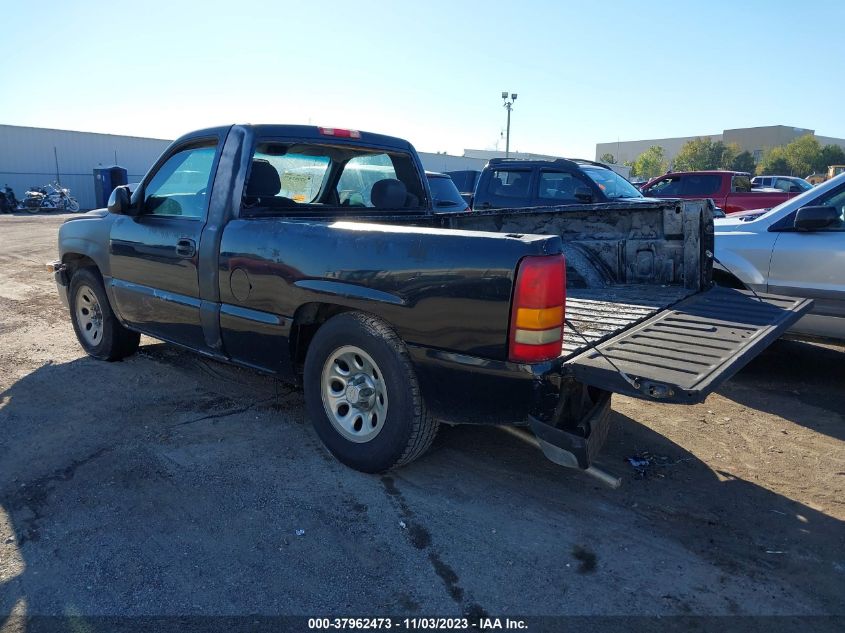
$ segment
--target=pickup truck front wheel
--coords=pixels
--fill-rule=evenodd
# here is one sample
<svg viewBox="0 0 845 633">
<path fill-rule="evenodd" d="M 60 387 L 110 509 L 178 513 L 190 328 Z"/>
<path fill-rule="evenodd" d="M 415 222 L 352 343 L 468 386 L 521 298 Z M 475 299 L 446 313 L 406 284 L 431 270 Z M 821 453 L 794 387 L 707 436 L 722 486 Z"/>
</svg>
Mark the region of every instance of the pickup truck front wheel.
<svg viewBox="0 0 845 633">
<path fill-rule="evenodd" d="M 111 308 L 100 277 L 96 272 L 88 268 L 80 268 L 72 275 L 69 291 L 71 317 L 74 329 L 81 346 L 90 356 L 103 360 L 112 361 L 121 359 L 134 353 L 138 348 L 140 335 L 123 327 L 118 321 Z"/>
<path fill-rule="evenodd" d="M 356 311 L 335 316 L 320 327 L 309 347 L 305 362 L 304 385 L 307 410 L 317 433 L 328 449 L 344 464 L 363 472 L 376 473 L 409 463 L 424 453 L 433 440 L 439 425 L 427 413 L 412 364 L 404 344 L 387 324 L 375 317 Z"/>
</svg>

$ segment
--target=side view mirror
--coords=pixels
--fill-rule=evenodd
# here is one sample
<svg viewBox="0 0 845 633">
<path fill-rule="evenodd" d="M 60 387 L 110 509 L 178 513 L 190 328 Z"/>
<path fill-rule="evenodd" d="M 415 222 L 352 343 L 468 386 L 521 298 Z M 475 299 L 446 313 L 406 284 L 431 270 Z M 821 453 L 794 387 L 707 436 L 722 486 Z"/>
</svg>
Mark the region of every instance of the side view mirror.
<svg viewBox="0 0 845 633">
<path fill-rule="evenodd" d="M 124 186 L 117 186 L 112 192 L 109 198 L 107 208 L 110 213 L 125 215 L 134 215 L 131 211 L 130 193 L 128 187 Z"/>
<path fill-rule="evenodd" d="M 587 187 L 582 185 L 583 186 L 577 186 L 574 191 L 574 197 L 579 201 L 586 203 L 591 203 L 593 200 L 593 194 L 591 190 Z"/>
<path fill-rule="evenodd" d="M 796 230 L 805 231 L 810 231 L 821 230 L 836 224 L 840 221 L 840 215 L 839 211 L 836 207 L 828 206 L 806 206 L 799 209 L 796 214 L 793 225 Z"/>
</svg>

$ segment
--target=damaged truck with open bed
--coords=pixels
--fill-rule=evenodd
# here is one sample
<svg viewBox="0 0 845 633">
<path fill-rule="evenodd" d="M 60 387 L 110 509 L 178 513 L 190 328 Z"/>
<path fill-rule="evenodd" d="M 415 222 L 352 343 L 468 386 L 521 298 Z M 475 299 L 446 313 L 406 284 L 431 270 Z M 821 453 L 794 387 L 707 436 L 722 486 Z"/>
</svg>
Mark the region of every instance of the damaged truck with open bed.
<svg viewBox="0 0 845 633">
<path fill-rule="evenodd" d="M 712 286 L 713 212 L 708 202 L 662 200 L 457 213 L 436 212 L 419 157 L 409 142 L 377 134 L 311 126 L 236 125 L 193 132 L 172 143 L 135 190 L 116 188 L 108 208 L 69 219 L 59 233 L 59 260 L 50 264 L 82 348 L 96 358 L 115 361 L 136 351 L 141 333 L 192 349 L 208 357 L 268 372 L 302 384 L 308 413 L 321 440 L 340 461 L 361 471 L 380 472 L 412 461 L 429 447 L 441 422 L 525 426 L 553 462 L 602 475 L 592 464 L 606 437 L 612 392 L 660 402 L 699 403 L 810 309 L 809 301 Z"/>
</svg>

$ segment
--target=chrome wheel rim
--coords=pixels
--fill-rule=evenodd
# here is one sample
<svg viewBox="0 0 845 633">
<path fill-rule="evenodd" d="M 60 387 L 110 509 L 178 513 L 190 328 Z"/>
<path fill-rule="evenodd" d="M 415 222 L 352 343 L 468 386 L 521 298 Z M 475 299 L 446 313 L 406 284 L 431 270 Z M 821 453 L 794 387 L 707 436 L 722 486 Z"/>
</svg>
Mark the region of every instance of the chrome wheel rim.
<svg viewBox="0 0 845 633">
<path fill-rule="evenodd" d="M 328 418 L 334 428 L 345 438 L 353 442 L 362 443 L 370 441 L 376 437 L 383 427 L 388 408 L 388 398 L 383 374 L 371 356 L 356 346 L 347 345 L 336 349 L 324 363 L 321 380 L 321 398 Z"/>
<path fill-rule="evenodd" d="M 96 295 L 90 287 L 86 285 L 81 285 L 77 290 L 75 300 L 75 309 L 78 327 L 82 337 L 90 346 L 97 346 L 102 339 L 103 321 L 103 317 L 102 310 Z"/>
</svg>

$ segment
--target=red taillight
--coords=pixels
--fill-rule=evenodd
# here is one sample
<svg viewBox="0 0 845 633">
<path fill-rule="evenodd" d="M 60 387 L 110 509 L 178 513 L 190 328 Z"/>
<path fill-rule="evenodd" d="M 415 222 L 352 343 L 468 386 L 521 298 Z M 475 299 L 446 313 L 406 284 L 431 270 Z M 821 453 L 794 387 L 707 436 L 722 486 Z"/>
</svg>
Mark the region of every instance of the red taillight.
<svg viewBox="0 0 845 633">
<path fill-rule="evenodd" d="M 561 356 L 566 291 L 565 258 L 562 254 L 550 256 L 527 256 L 519 263 L 514 291 L 509 338 L 509 359 L 514 362 L 540 362 Z"/>
<path fill-rule="evenodd" d="M 318 129 L 321 134 L 327 136 L 333 136 L 339 138 L 349 138 L 360 139 L 361 135 L 360 131 L 354 130 L 334 128 L 319 127 Z"/>
</svg>

